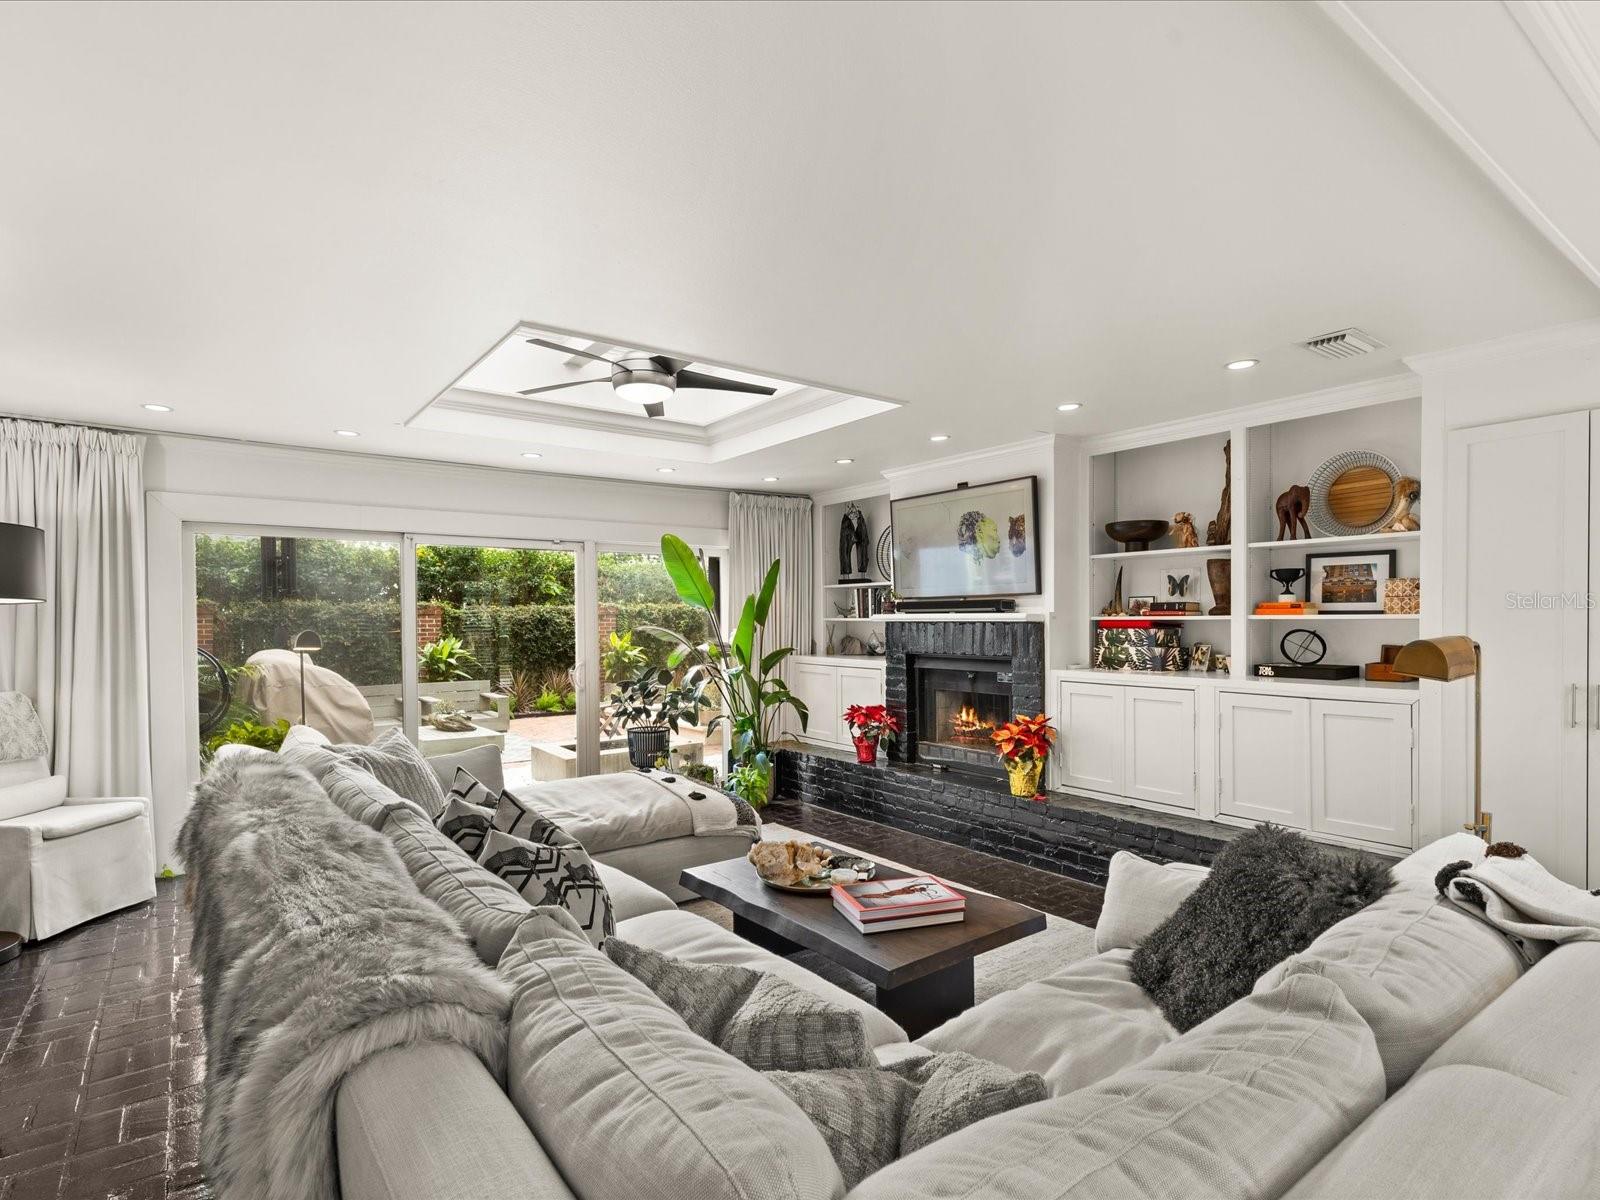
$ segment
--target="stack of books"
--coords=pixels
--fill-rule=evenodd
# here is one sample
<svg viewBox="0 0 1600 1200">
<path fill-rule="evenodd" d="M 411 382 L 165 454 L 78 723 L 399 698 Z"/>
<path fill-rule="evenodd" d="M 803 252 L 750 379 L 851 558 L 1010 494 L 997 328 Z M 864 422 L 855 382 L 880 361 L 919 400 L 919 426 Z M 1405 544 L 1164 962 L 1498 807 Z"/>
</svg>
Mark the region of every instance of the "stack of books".
<svg viewBox="0 0 1600 1200">
<path fill-rule="evenodd" d="M 1201 603 L 1193 601 L 1159 600 L 1152 603 L 1146 611 L 1153 616 L 1190 615 L 1197 615 L 1203 611 Z"/>
<path fill-rule="evenodd" d="M 935 877 L 925 875 L 836 885 L 832 889 L 833 906 L 860 932 L 865 934 L 959 922 L 964 919 L 965 896 Z"/>
<path fill-rule="evenodd" d="M 1319 610 L 1316 604 L 1298 600 L 1286 601 L 1262 601 L 1256 605 L 1255 611 L 1256 615 L 1272 615 L 1291 616 L 1315 613 Z"/>
</svg>

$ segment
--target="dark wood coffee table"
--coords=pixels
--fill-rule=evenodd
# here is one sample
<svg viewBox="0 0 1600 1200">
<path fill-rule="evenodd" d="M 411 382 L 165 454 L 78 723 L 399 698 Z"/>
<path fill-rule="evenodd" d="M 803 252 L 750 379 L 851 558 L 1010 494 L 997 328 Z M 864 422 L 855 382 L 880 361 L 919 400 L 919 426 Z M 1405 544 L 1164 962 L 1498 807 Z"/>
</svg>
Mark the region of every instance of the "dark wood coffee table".
<svg viewBox="0 0 1600 1200">
<path fill-rule="evenodd" d="M 1045 929 L 1045 915 L 1021 904 L 959 888 L 968 898 L 963 922 L 864 935 L 834 909 L 830 895 L 797 895 L 766 887 L 747 858 L 738 858 L 684 869 L 680 876 L 680 886 L 731 909 L 735 933 L 784 957 L 806 949 L 821 954 L 874 985 L 876 1005 L 915 1038 L 974 1005 L 974 956 Z M 912 873 L 880 865 L 877 879 L 908 878 Z"/>
</svg>

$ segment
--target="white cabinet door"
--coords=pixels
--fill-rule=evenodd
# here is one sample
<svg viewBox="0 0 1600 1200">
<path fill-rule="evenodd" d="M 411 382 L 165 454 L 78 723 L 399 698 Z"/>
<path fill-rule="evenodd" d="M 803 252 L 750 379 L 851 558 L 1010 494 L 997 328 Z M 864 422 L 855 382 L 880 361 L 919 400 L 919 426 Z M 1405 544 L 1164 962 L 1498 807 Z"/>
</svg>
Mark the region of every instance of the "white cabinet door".
<svg viewBox="0 0 1600 1200">
<path fill-rule="evenodd" d="M 1068 789 L 1078 788 L 1117 794 L 1122 794 L 1124 777 L 1124 693 L 1130 689 L 1120 686 L 1062 681 L 1060 686 L 1059 707 L 1060 725 L 1058 738 L 1061 756 L 1061 785 Z"/>
<path fill-rule="evenodd" d="M 846 743 L 839 699 L 840 668 L 827 664 L 797 661 L 790 664 L 788 680 L 791 691 L 807 706 L 809 714 L 805 739 L 833 745 Z"/>
<path fill-rule="evenodd" d="M 1309 777 L 1309 701 L 1303 698 L 1224 692 L 1219 695 L 1219 811 L 1229 815 L 1254 821 L 1268 821 L 1298 829 L 1308 828 L 1310 818 Z"/>
<path fill-rule="evenodd" d="M 1195 695 L 1190 689 L 1131 687 L 1125 689 L 1124 789 L 1123 794 L 1130 798 L 1191 810 L 1195 808 Z"/>
<path fill-rule="evenodd" d="M 1410 848 L 1412 840 L 1412 710 L 1411 706 L 1367 702 L 1313 701 L 1311 705 L 1311 828 L 1317 832 Z"/>
<path fill-rule="evenodd" d="M 1445 630 L 1463 632 L 1481 643 L 1483 663 L 1483 802 L 1493 816 L 1493 836 L 1521 844 L 1552 872 L 1576 886 L 1585 884 L 1588 835 L 1589 744 L 1585 710 L 1591 648 L 1586 602 L 1591 553 L 1589 468 L 1590 413 L 1576 413 L 1459 430 L 1449 434 L 1448 575 L 1442 592 Z M 1469 816 L 1471 804 L 1471 680 L 1444 685 L 1430 683 L 1444 716 L 1443 823 L 1448 833 Z"/>
<path fill-rule="evenodd" d="M 842 713 L 852 705 L 882 705 L 885 701 L 885 672 L 874 668 L 843 666 L 839 668 L 839 688 L 837 708 L 842 720 Z M 842 730 L 842 736 L 848 741 L 848 728 Z"/>
</svg>

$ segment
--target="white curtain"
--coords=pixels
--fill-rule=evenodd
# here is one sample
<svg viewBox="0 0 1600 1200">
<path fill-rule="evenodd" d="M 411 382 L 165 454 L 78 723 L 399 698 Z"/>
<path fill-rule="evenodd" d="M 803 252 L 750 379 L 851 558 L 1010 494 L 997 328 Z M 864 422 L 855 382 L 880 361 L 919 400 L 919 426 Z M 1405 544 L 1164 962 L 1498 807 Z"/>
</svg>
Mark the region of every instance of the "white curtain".
<svg viewBox="0 0 1600 1200">
<path fill-rule="evenodd" d="M 67 775 L 69 796 L 150 795 L 143 438 L 96 429 L 0 418 L 0 521 L 41 527 L 45 530 L 47 599 L 40 605 L 0 605 L 0 690 L 17 690 L 32 696 L 50 740 L 54 773 Z"/>
<path fill-rule="evenodd" d="M 765 644 L 769 650 L 791 645 L 801 655 L 811 651 L 814 626 L 814 579 L 812 502 L 809 498 L 733 493 L 729 502 L 730 566 L 727 588 L 731 618 L 736 620 L 744 597 L 758 590 L 773 559 L 781 560 L 778 588 L 767 627 Z M 785 709 L 780 731 L 799 733 L 799 722 Z"/>
</svg>

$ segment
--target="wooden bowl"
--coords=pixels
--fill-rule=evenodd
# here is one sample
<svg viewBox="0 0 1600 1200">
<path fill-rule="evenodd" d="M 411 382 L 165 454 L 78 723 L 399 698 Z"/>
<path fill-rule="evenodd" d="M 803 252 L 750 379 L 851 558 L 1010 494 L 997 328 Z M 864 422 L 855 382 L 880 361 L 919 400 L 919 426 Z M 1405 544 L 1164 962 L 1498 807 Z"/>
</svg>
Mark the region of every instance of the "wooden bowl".
<svg viewBox="0 0 1600 1200">
<path fill-rule="evenodd" d="M 1144 520 L 1116 521 L 1105 524 L 1105 531 L 1112 540 L 1126 545 L 1129 550 L 1144 551 L 1150 549 L 1150 543 L 1166 535 L 1170 529 L 1170 524 L 1167 520 L 1153 519 Z"/>
</svg>

